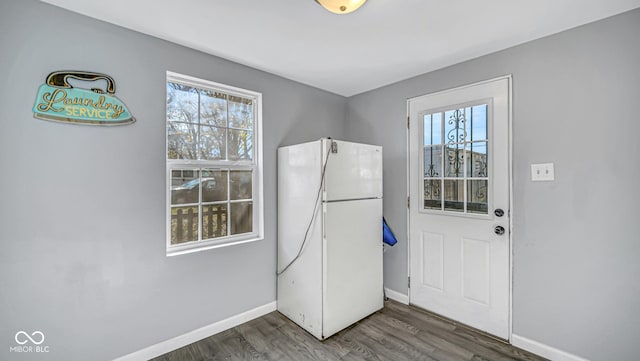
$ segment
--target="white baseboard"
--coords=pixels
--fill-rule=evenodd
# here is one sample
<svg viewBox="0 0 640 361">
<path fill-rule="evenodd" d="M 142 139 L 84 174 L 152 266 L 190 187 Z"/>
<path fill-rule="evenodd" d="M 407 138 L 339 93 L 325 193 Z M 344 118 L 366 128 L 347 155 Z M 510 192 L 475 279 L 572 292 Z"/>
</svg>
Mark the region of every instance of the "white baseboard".
<svg viewBox="0 0 640 361">
<path fill-rule="evenodd" d="M 511 341 L 512 345 L 546 358 L 553 361 L 588 361 L 587 359 L 580 357 L 541 343 L 512 333 Z"/>
<path fill-rule="evenodd" d="M 403 304 L 408 305 L 409 303 L 409 299 L 408 295 L 403 294 L 396 291 L 390 290 L 392 289 L 385 288 L 385 293 L 388 298 Z"/>
<path fill-rule="evenodd" d="M 213 335 L 229 329 L 254 319 L 260 317 L 277 309 L 277 303 L 275 301 L 242 313 L 200 328 L 148 347 L 135 352 L 115 359 L 114 361 L 144 361 L 164 354 Z"/>
</svg>

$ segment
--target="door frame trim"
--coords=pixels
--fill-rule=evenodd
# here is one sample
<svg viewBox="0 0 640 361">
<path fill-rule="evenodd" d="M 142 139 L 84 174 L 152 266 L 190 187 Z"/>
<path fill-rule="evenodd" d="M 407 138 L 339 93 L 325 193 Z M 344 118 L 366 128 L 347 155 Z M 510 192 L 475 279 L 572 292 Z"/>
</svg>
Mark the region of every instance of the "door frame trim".
<svg viewBox="0 0 640 361">
<path fill-rule="evenodd" d="M 411 169 L 410 164 L 410 102 L 426 96 L 430 96 L 454 91 L 505 79 L 508 79 L 508 122 L 507 126 L 508 138 L 508 152 L 509 202 L 509 233 L 508 237 L 509 255 L 509 288 L 508 292 L 509 296 L 508 305 L 508 340 L 511 345 L 513 334 L 513 238 L 514 231 L 513 224 L 514 211 L 513 206 L 513 123 L 513 77 L 511 73 L 498 77 L 432 92 L 406 99 L 406 114 L 407 118 L 406 139 L 406 164 L 407 174 L 406 193 L 408 201 L 410 196 Z M 409 240 L 411 235 L 410 226 L 410 211 L 409 204 L 407 204 L 406 212 L 407 218 L 407 274 L 410 280 L 411 274 L 411 243 Z M 407 293 L 408 303 L 412 304 L 410 288 L 408 286 Z"/>
</svg>

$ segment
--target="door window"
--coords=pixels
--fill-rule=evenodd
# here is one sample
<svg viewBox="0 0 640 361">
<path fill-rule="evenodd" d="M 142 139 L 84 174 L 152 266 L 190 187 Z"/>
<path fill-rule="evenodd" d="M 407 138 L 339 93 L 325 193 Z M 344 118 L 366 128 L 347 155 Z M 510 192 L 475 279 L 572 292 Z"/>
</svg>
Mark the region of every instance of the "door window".
<svg viewBox="0 0 640 361">
<path fill-rule="evenodd" d="M 488 155 L 489 146 L 488 131 L 488 113 L 490 109 L 490 101 L 469 105 L 448 108 L 441 111 L 432 111 L 421 114 L 423 131 L 423 167 L 422 171 L 424 188 L 422 206 L 423 210 L 477 214 L 488 214 L 488 192 L 489 188 Z"/>
</svg>

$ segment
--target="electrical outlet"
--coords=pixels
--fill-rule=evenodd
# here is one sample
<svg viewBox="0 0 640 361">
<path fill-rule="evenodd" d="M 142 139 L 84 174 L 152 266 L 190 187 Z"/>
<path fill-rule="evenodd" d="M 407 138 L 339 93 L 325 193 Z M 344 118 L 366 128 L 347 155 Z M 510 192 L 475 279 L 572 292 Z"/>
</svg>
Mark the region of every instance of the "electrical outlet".
<svg viewBox="0 0 640 361">
<path fill-rule="evenodd" d="M 554 174 L 554 163 L 545 163 L 543 164 L 531 164 L 531 181 L 552 181 L 555 179 Z"/>
</svg>

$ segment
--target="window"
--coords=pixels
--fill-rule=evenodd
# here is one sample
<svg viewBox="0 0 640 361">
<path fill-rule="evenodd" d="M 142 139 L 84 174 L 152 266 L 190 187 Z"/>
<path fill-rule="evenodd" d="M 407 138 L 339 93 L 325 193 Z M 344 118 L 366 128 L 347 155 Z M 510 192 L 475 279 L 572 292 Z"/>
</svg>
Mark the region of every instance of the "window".
<svg viewBox="0 0 640 361">
<path fill-rule="evenodd" d="M 261 107 L 261 94 L 174 73 L 167 71 L 166 98 L 167 220 L 167 254 L 172 255 L 262 239 L 263 235 Z"/>
<path fill-rule="evenodd" d="M 487 198 L 489 179 L 488 175 L 487 152 L 488 148 L 487 125 L 489 103 L 482 103 L 469 106 L 422 114 L 424 137 L 424 188 L 423 209 L 474 214 L 487 214 L 488 210 Z"/>
</svg>

